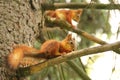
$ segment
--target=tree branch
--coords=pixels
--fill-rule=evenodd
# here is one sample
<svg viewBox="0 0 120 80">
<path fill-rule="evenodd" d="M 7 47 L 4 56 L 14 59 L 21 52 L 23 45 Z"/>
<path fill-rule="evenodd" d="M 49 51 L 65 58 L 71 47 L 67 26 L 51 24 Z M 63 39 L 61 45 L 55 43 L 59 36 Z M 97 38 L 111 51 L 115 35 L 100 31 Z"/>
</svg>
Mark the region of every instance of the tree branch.
<svg viewBox="0 0 120 80">
<path fill-rule="evenodd" d="M 120 4 L 100 4 L 92 3 L 88 4 L 84 3 L 60 3 L 48 4 L 44 4 L 46 3 L 42 4 L 42 8 L 46 10 L 51 10 L 61 8 L 65 8 L 78 9 L 79 8 L 92 9 L 90 8 L 95 9 L 105 9 L 109 10 L 114 9 L 120 9 Z"/>
<path fill-rule="evenodd" d="M 104 44 L 108 44 L 108 43 L 84 31 L 83 30 L 77 29 L 76 31 L 75 29 L 72 29 L 72 26 L 69 23 L 63 20 L 53 19 L 53 18 L 47 17 L 45 16 L 45 23 L 48 24 L 47 26 L 49 26 L 49 27 L 59 26 L 60 28 L 66 29 L 70 31 L 72 31 L 94 42 L 98 43 L 98 44 L 104 45 Z M 120 54 L 120 49 L 117 49 L 113 51 L 117 53 Z M 48 23 L 50 23 L 48 24 Z M 53 25 L 55 25 L 53 26 Z M 50 24 L 50 25 L 49 25 Z"/>
<path fill-rule="evenodd" d="M 19 76 L 25 76 L 33 74 L 38 72 L 46 68 L 47 67 L 53 66 L 54 65 L 59 64 L 66 61 L 71 60 L 75 58 L 87 55 L 96 54 L 94 53 L 99 53 L 111 50 L 114 50 L 120 48 L 120 40 L 119 42 L 111 43 L 113 44 L 108 44 L 100 46 L 89 48 L 81 49 L 83 50 L 74 51 L 62 56 L 48 60 L 44 62 L 30 67 L 24 68 L 20 68 L 18 71 Z"/>
</svg>

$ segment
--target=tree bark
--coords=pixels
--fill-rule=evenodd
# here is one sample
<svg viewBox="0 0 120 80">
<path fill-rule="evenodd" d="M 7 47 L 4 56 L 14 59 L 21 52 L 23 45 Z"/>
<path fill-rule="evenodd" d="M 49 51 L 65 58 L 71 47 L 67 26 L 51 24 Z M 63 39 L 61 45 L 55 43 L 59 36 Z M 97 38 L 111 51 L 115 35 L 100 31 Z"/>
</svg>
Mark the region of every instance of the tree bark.
<svg viewBox="0 0 120 80">
<path fill-rule="evenodd" d="M 32 46 L 33 45 L 37 38 L 40 34 L 40 28 L 42 25 L 42 11 L 34 8 L 34 6 L 32 4 L 32 0 L 0 0 L 0 80 L 11 80 L 16 79 L 16 72 L 10 69 L 8 65 L 7 64 L 7 54 L 9 54 L 12 49 L 13 46 L 17 44 L 27 44 L 28 46 L 29 42 Z"/>
</svg>

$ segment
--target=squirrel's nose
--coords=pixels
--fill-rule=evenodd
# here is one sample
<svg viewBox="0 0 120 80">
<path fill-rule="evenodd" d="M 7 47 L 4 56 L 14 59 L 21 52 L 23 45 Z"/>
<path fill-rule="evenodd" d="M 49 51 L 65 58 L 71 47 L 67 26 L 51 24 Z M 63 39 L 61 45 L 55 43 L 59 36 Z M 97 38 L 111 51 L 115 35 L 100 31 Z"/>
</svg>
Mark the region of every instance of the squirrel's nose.
<svg viewBox="0 0 120 80">
<path fill-rule="evenodd" d="M 74 47 L 72 51 L 76 50 L 74 49 Z"/>
</svg>

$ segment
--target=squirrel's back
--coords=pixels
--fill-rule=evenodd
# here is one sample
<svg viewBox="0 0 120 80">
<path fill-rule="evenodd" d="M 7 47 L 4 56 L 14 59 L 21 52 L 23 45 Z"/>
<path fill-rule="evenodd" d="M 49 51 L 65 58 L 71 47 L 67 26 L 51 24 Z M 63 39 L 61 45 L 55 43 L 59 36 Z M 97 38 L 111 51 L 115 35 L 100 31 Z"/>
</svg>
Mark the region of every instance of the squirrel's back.
<svg viewBox="0 0 120 80">
<path fill-rule="evenodd" d="M 41 54 L 44 55 L 45 58 L 51 58 L 56 57 L 58 52 L 59 52 L 60 42 L 56 40 L 49 40 L 47 41 L 41 45 L 40 52 L 38 55 L 39 56 L 41 56 Z"/>
</svg>

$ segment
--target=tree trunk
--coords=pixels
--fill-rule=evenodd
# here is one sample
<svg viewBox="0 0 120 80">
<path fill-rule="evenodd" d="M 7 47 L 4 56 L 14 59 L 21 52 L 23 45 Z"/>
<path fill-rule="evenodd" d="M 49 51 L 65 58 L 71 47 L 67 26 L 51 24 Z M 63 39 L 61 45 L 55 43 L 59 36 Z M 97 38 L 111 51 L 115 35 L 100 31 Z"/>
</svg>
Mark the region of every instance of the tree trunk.
<svg viewBox="0 0 120 80">
<path fill-rule="evenodd" d="M 30 43 L 32 46 L 34 42 L 35 42 L 37 38 L 40 34 L 40 26 L 42 26 L 42 14 L 41 10 L 35 9 L 34 5 L 32 5 L 32 0 L 0 0 L 0 80 L 16 80 L 16 72 L 10 69 L 8 65 L 7 64 L 7 55 L 12 49 L 12 47 L 16 44 L 26 44 Z M 38 7 L 40 8 L 40 6 Z"/>
</svg>

